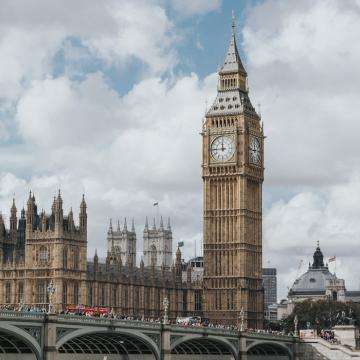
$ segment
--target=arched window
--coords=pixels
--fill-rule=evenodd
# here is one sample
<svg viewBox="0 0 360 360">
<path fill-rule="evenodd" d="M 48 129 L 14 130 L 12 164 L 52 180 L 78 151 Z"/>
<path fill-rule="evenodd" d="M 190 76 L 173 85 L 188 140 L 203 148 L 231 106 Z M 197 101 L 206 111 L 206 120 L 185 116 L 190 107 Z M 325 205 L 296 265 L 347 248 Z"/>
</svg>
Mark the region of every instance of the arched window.
<svg viewBox="0 0 360 360">
<path fill-rule="evenodd" d="M 151 253 L 151 264 L 152 266 L 156 266 L 157 264 L 157 251 L 155 245 L 152 245 L 150 249 Z"/>
<path fill-rule="evenodd" d="M 68 249 L 65 247 L 63 250 L 63 267 L 66 271 L 67 270 L 68 262 Z"/>
<path fill-rule="evenodd" d="M 63 295 L 62 293 L 63 297 L 62 302 L 63 302 L 63 306 L 64 308 L 67 304 L 67 284 L 65 281 L 63 284 Z"/>
<path fill-rule="evenodd" d="M 76 304 L 74 305 L 78 304 L 79 300 L 78 302 L 78 294 L 79 290 L 78 283 L 74 283 L 73 301 L 73 304 Z"/>
<path fill-rule="evenodd" d="M 48 262 L 48 258 L 49 256 L 47 247 L 43 246 L 41 246 L 39 252 L 39 262 L 43 264 Z"/>
<path fill-rule="evenodd" d="M 73 250 L 73 269 L 77 270 L 79 267 L 79 254 L 78 249 L 74 249 L 76 250 Z"/>
<path fill-rule="evenodd" d="M 42 304 L 48 303 L 47 302 L 47 284 L 45 280 L 40 280 L 38 281 L 37 292 L 37 303 Z"/>
</svg>

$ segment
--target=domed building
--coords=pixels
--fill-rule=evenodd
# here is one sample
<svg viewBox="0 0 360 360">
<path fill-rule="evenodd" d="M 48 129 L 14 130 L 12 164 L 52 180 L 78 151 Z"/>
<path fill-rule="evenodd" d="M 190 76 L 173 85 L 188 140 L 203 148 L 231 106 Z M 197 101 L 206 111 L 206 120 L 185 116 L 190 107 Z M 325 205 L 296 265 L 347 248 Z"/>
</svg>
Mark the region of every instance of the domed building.
<svg viewBox="0 0 360 360">
<path fill-rule="evenodd" d="M 332 274 L 328 268 L 328 264 L 324 265 L 323 254 L 318 244 L 313 256 L 313 262 L 311 266 L 310 262 L 308 270 L 297 279 L 295 281 L 288 294 L 288 313 L 291 313 L 294 307 L 296 302 L 302 301 L 308 299 L 316 300 L 323 299 L 328 299 L 340 301 L 345 301 L 346 297 L 345 281 L 336 277 L 336 274 Z"/>
</svg>

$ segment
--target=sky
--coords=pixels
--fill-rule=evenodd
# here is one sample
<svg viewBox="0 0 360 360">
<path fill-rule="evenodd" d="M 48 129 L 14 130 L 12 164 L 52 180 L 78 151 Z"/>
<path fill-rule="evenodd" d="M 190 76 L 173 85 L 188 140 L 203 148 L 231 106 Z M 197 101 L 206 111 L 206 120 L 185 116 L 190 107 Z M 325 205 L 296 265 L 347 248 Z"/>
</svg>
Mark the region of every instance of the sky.
<svg viewBox="0 0 360 360">
<path fill-rule="evenodd" d="M 359 290 L 360 178 L 359 114 L 360 48 L 357 44 L 360 34 L 360 0 L 323 0 L 317 1 L 275 0 L 249 1 L 227 0 L 65 0 L 58 2 L 43 0 L 2 0 L 0 6 L 0 209 L 6 219 L 14 196 L 19 211 L 26 202 L 30 189 L 34 191 L 39 208 L 49 212 L 53 196 L 61 188 L 65 214 L 72 208 L 77 213 L 84 192 L 88 207 L 88 258 L 92 257 L 96 248 L 101 258 L 106 255 L 106 234 L 110 218 L 123 224 L 125 218 L 134 219 L 137 235 L 138 261 L 141 257 L 142 235 L 146 215 L 151 219 L 158 214 L 154 202 L 159 202 L 159 213 L 166 219 L 171 218 L 174 248 L 178 242 L 184 241 L 183 255 L 185 259 L 201 252 L 202 227 L 201 138 L 199 134 L 206 107 L 210 106 L 216 94 L 217 71 L 224 58 L 230 38 L 232 9 L 237 19 L 237 40 L 243 62 L 249 75 L 250 97 L 256 109 L 260 105 L 265 134 L 265 175 L 263 205 L 263 265 L 278 268 L 278 299 L 283 298 L 299 273 L 305 272 L 318 241 L 326 259 L 336 255 L 336 275 L 345 279 L 348 290 Z M 330 270 L 335 271 L 335 263 L 330 263 Z"/>
</svg>

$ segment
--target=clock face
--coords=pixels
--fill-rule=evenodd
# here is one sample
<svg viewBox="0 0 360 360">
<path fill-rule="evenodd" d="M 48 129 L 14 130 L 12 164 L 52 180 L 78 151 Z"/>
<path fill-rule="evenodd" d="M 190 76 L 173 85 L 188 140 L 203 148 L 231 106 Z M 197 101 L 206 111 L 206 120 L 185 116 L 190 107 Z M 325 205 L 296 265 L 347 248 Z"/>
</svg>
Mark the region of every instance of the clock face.
<svg viewBox="0 0 360 360">
<path fill-rule="evenodd" d="M 227 161 L 233 156 L 235 149 L 234 141 L 232 137 L 228 136 L 220 136 L 216 138 L 212 141 L 211 148 L 211 155 L 215 161 Z"/>
<path fill-rule="evenodd" d="M 256 137 L 252 136 L 250 137 L 249 146 L 249 158 L 250 162 L 256 164 L 260 162 L 261 158 L 261 149 L 259 141 Z"/>
</svg>

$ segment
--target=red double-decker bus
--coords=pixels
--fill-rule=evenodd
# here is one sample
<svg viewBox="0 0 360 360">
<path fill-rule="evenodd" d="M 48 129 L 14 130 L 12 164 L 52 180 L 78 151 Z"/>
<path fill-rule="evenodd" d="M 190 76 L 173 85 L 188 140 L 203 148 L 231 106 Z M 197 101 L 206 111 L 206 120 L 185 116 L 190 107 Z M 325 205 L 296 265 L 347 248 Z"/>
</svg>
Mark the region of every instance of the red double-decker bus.
<svg viewBox="0 0 360 360">
<path fill-rule="evenodd" d="M 105 317 L 109 315 L 109 312 L 107 308 L 101 307 L 89 307 L 81 305 L 68 305 L 65 309 L 68 313 L 76 315 L 100 316 L 105 316 Z"/>
</svg>

